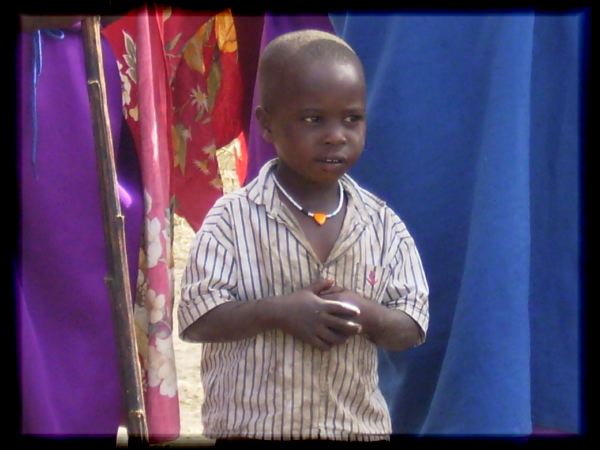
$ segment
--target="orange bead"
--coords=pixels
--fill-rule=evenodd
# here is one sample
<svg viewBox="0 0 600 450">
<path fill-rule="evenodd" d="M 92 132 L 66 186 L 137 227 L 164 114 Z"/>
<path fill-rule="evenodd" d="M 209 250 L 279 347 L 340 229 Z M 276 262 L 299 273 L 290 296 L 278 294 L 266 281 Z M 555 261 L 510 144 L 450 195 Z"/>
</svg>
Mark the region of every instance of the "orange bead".
<svg viewBox="0 0 600 450">
<path fill-rule="evenodd" d="M 320 225 L 322 225 L 326 222 L 327 218 L 325 213 L 319 212 L 315 212 L 313 215 L 313 219 Z"/>
</svg>

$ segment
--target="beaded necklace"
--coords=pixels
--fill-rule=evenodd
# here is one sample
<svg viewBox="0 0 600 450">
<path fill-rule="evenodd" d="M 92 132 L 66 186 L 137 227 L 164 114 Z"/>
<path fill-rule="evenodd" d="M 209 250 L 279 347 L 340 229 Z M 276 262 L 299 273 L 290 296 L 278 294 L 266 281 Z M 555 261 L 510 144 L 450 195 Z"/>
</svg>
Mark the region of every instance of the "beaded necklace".
<svg viewBox="0 0 600 450">
<path fill-rule="evenodd" d="M 337 208 L 332 212 L 328 214 L 324 212 L 318 211 L 309 211 L 302 207 L 298 202 L 294 200 L 291 196 L 281 185 L 278 181 L 274 175 L 273 179 L 275 183 L 278 188 L 291 203 L 299 210 L 306 215 L 312 218 L 319 225 L 323 225 L 329 218 L 333 217 L 339 213 L 343 205 L 344 193 L 341 182 L 338 179 L 339 193 L 339 202 Z"/>
</svg>

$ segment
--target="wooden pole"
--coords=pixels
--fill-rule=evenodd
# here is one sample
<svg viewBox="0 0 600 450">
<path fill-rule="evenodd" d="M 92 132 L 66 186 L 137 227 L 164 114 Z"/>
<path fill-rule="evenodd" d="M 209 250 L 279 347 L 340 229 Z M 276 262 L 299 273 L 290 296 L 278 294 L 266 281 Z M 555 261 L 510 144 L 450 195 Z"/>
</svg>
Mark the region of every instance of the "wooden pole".
<svg viewBox="0 0 600 450">
<path fill-rule="evenodd" d="M 108 264 L 108 274 L 105 280 L 110 291 L 115 331 L 125 406 L 127 411 L 127 421 L 128 445 L 138 447 L 148 447 L 148 434 L 141 375 L 133 318 L 133 305 L 130 285 L 124 233 L 124 218 L 121 212 L 116 175 L 114 155 L 103 68 L 103 62 L 100 35 L 100 19 L 97 15 L 84 18 L 82 25 L 89 99 L 91 108 L 103 214 L 104 233 L 107 246 Z"/>
</svg>

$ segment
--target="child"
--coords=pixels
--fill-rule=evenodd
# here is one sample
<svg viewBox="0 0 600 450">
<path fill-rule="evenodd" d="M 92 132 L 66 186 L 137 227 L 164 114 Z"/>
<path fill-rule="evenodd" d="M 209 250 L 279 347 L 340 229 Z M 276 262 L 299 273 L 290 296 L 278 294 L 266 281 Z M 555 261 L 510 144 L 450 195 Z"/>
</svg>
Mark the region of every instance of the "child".
<svg viewBox="0 0 600 450">
<path fill-rule="evenodd" d="M 214 439 L 315 440 L 388 441 L 391 428 L 389 412 L 377 382 L 377 346 L 399 351 L 423 343 L 428 325 L 428 288 L 417 249 L 403 222 L 385 203 L 366 191 L 346 175 L 363 150 L 366 129 L 364 73 L 360 61 L 348 44 L 334 35 L 312 29 L 281 35 L 265 48 L 258 68 L 262 102 L 255 111 L 265 139 L 276 147 L 278 158 L 266 163 L 255 180 L 242 189 L 222 197 L 210 211 L 196 237 L 182 283 L 182 297 L 179 312 L 180 333 L 184 340 L 204 343 L 201 367 L 205 399 L 202 410 L 205 435 Z"/>
</svg>

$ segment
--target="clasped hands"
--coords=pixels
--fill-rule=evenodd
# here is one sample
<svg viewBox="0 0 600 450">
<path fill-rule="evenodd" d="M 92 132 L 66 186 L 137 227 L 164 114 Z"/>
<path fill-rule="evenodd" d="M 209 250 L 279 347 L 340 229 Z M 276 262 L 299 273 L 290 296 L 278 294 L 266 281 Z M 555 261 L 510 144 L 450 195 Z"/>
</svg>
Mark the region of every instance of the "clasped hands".
<svg viewBox="0 0 600 450">
<path fill-rule="evenodd" d="M 320 280 L 315 282 L 308 287 L 283 297 L 278 305 L 282 307 L 282 314 L 281 329 L 322 350 L 328 350 L 333 346 L 341 344 L 351 337 L 364 331 L 364 306 L 368 301 L 353 292 L 334 285 L 334 280 Z"/>
</svg>

